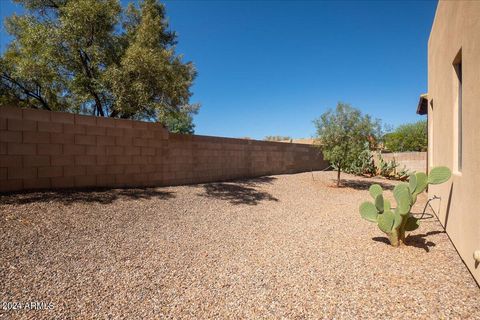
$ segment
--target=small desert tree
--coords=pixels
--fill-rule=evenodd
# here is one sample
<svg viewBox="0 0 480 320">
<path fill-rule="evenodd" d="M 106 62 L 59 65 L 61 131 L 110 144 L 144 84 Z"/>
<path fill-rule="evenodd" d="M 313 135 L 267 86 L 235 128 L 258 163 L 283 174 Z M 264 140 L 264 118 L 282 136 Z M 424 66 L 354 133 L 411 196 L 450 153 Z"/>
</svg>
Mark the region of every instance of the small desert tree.
<svg viewBox="0 0 480 320">
<path fill-rule="evenodd" d="M 334 166 L 337 171 L 337 188 L 340 184 L 340 173 L 348 167 L 356 160 L 365 149 L 365 144 L 368 143 L 372 148 L 376 144 L 377 138 L 380 134 L 380 124 L 379 120 L 374 120 L 368 115 L 363 115 L 360 110 L 343 103 L 338 103 L 335 110 L 329 110 L 314 121 L 317 131 L 317 135 L 324 158 L 329 161 Z"/>
</svg>

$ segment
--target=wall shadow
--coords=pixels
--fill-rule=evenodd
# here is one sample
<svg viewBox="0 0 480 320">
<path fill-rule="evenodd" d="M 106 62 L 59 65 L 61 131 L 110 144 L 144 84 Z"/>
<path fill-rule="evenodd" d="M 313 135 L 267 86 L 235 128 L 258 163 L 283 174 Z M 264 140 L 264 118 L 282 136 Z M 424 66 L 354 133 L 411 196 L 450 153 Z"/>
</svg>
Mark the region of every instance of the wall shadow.
<svg viewBox="0 0 480 320">
<path fill-rule="evenodd" d="M 92 203 L 109 204 L 117 200 L 121 200 L 158 199 L 168 199 L 176 197 L 173 192 L 159 190 L 155 188 L 137 188 L 121 189 L 99 188 L 93 189 L 78 189 L 74 190 L 68 189 L 62 190 L 31 192 L 23 192 L 6 194 L 0 195 L 0 204 L 25 204 L 43 202 L 58 202 L 65 205 L 69 205 L 75 202 L 86 203 Z"/>
<path fill-rule="evenodd" d="M 263 191 L 257 189 L 259 185 L 270 183 L 277 178 L 271 177 L 262 177 L 245 180 L 241 180 L 215 183 L 211 183 L 203 185 L 204 191 L 200 196 L 219 199 L 227 201 L 235 205 L 239 205 L 243 204 L 250 205 L 256 205 L 263 201 L 273 201 L 278 202 L 279 200 L 271 195 L 270 193 Z"/>
<path fill-rule="evenodd" d="M 450 212 L 452 200 L 453 188 L 454 188 L 453 183 L 453 182 L 452 182 L 450 187 L 449 194 L 446 211 L 445 218 L 445 223 L 444 225 L 446 231 L 448 223 Z"/>
<path fill-rule="evenodd" d="M 376 181 L 367 181 L 361 180 L 345 179 L 341 179 L 340 184 L 340 188 L 351 188 L 357 190 L 368 190 L 372 184 L 377 184 L 381 186 L 384 190 L 392 190 L 394 189 L 394 185 L 387 183 L 380 182 Z M 336 180 L 331 180 L 334 181 L 336 184 Z"/>
</svg>

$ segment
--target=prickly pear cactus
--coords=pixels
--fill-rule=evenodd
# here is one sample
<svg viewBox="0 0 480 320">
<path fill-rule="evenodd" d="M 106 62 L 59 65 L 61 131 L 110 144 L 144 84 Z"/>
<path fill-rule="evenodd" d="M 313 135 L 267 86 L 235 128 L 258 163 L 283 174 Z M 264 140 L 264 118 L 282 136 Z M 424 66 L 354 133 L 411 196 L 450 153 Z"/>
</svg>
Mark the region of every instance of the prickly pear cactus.
<svg viewBox="0 0 480 320">
<path fill-rule="evenodd" d="M 448 181 L 451 175 L 450 169 L 446 167 L 436 167 L 431 170 L 429 175 L 420 172 L 410 175 L 408 183 L 403 183 L 396 185 L 393 191 L 393 195 L 396 201 L 396 208 L 392 210 L 390 202 L 384 198 L 382 186 L 374 184 L 369 188 L 369 192 L 374 202 L 367 201 L 361 204 L 359 209 L 361 217 L 368 221 L 376 223 L 381 231 L 387 235 L 392 246 L 398 246 L 405 241 L 405 232 L 415 231 L 419 226 L 418 219 L 412 216 L 411 209 L 415 203 L 418 195 L 424 191 L 429 184 L 440 184 Z"/>
</svg>

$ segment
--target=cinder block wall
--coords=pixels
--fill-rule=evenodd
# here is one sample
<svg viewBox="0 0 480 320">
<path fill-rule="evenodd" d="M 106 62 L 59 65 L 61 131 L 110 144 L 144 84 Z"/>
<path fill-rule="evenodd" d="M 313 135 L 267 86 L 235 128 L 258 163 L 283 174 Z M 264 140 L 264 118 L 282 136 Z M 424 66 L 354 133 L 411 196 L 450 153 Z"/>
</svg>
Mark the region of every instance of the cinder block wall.
<svg viewBox="0 0 480 320">
<path fill-rule="evenodd" d="M 78 115 L 67 113 L 5 107 L 0 107 L 0 192 L 37 189 L 93 187 L 161 186 L 208 182 L 275 174 L 292 173 L 326 168 L 327 164 L 315 148 L 306 145 L 190 135 L 170 134 L 160 124 L 137 121 Z"/>
<path fill-rule="evenodd" d="M 382 153 L 382 158 L 386 161 L 392 161 L 394 158 L 399 165 L 398 169 L 402 169 L 405 166 L 408 170 L 412 171 L 421 172 L 426 172 L 427 164 L 427 152 L 398 152 L 396 153 Z M 373 157 L 377 164 L 379 161 L 377 156 Z"/>
</svg>

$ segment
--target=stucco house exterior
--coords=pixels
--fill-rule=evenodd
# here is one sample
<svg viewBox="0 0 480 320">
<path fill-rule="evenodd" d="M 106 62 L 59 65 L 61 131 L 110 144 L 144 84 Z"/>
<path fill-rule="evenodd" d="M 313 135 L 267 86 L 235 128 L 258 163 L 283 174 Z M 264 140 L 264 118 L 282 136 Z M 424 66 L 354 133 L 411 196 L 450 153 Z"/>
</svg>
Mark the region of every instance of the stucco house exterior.
<svg viewBox="0 0 480 320">
<path fill-rule="evenodd" d="M 433 208 L 460 255 L 478 283 L 480 283 L 480 261 L 475 260 L 474 253 L 480 254 L 480 78 L 480 1 L 439 1 L 428 44 L 428 93 L 420 97 L 417 113 L 428 114 L 428 165 L 429 169 L 435 166 L 448 166 L 452 171 L 452 177 L 448 183 L 429 187 L 429 198 L 436 196 L 441 199 L 432 201 Z"/>
</svg>

